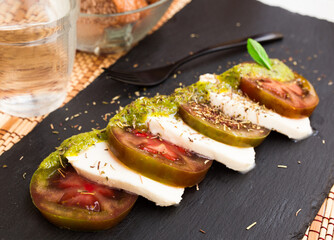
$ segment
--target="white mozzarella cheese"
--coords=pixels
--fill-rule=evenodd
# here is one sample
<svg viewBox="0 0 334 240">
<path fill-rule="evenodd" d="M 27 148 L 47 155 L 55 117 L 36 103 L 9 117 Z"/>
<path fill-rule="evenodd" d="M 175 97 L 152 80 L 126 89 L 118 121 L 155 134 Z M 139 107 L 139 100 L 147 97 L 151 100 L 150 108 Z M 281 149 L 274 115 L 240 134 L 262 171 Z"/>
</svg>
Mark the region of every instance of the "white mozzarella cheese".
<svg viewBox="0 0 334 240">
<path fill-rule="evenodd" d="M 221 107 L 224 113 L 232 117 L 238 117 L 249 121 L 260 126 L 276 131 L 285 135 L 292 139 L 300 140 L 308 137 L 313 133 L 310 123 L 309 118 L 295 119 L 288 118 L 280 115 L 254 102 L 247 98 L 235 93 L 230 92 L 216 93 L 211 92 L 210 95 L 210 100 L 212 105 L 217 107 Z M 200 82 L 209 82 L 214 83 L 218 81 L 214 74 L 205 74 L 200 76 Z"/>
<path fill-rule="evenodd" d="M 180 203 L 185 188 L 174 187 L 166 185 L 145 177 L 128 168 L 117 159 L 110 151 L 107 142 L 100 142 L 76 156 L 67 157 L 69 162 L 75 169 L 79 175 L 81 175 L 94 182 L 108 186 L 125 190 L 144 197 L 154 202 L 159 206 L 167 206 L 176 205 Z"/>
<path fill-rule="evenodd" d="M 222 108 L 223 112 L 228 115 L 232 117 L 236 117 L 247 120 L 253 123 L 268 129 L 274 130 L 287 136 L 293 139 L 300 140 L 309 137 L 312 133 L 312 129 L 310 123 L 309 118 L 295 119 L 285 117 L 278 114 L 252 101 L 247 98 L 235 93 L 229 92 L 224 92 L 222 93 L 210 93 L 210 100 L 212 105 L 218 107 Z"/>
<path fill-rule="evenodd" d="M 254 148 L 243 148 L 231 146 L 221 143 L 203 135 L 198 132 L 187 125 L 181 120 L 176 119 L 172 117 L 156 117 L 148 116 L 146 123 L 150 131 L 154 134 L 159 134 L 164 139 L 174 144 L 195 152 L 207 157 L 213 159 L 226 165 L 227 167 L 240 172 L 246 172 L 254 168 L 255 164 L 255 153 Z"/>
</svg>

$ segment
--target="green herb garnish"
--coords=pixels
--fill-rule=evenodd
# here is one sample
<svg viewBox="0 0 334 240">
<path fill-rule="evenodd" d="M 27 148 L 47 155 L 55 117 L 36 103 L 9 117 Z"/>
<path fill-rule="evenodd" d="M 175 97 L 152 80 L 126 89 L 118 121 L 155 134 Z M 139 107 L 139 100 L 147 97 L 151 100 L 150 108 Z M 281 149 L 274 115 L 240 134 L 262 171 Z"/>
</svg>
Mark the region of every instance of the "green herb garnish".
<svg viewBox="0 0 334 240">
<path fill-rule="evenodd" d="M 271 63 L 269 58 L 265 50 L 261 45 L 261 44 L 254 40 L 250 38 L 249 38 L 247 42 L 247 48 L 248 52 L 253 59 L 259 64 L 265 67 L 270 70 L 272 69 Z"/>
</svg>

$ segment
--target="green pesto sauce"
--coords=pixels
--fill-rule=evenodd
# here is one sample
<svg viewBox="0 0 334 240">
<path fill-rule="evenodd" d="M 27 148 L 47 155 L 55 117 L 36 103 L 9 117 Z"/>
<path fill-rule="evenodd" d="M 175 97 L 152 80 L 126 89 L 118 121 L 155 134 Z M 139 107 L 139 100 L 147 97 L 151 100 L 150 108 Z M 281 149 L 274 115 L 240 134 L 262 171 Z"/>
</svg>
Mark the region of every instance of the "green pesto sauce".
<svg viewBox="0 0 334 240">
<path fill-rule="evenodd" d="M 200 102 L 208 101 L 209 97 L 209 90 L 213 89 L 218 83 L 214 84 L 205 82 L 198 82 L 184 88 L 177 88 L 174 93 L 168 96 L 164 95 L 158 95 L 152 98 L 143 97 L 138 99 L 134 101 L 123 109 L 110 120 L 108 127 L 117 126 L 121 128 L 126 127 L 131 127 L 139 129 L 146 129 L 145 122 L 148 116 L 174 116 L 177 114 L 179 105 L 192 100 Z"/>
<path fill-rule="evenodd" d="M 118 126 L 122 128 L 125 127 L 130 127 L 145 128 L 144 124 L 147 116 L 150 115 L 163 115 L 167 116 L 173 114 L 177 111 L 177 103 L 173 100 L 171 96 L 160 95 L 152 98 L 143 97 L 139 98 L 128 105 L 112 118 L 107 126 Z"/>
<path fill-rule="evenodd" d="M 242 68 L 239 63 L 239 65 L 235 66 L 221 74 L 222 75 L 218 75 L 217 77 L 220 82 L 224 87 L 220 89 L 216 89 L 218 90 L 215 92 L 219 92 L 223 91 L 229 86 L 233 89 L 238 89 L 240 81 L 240 68 Z"/>
<path fill-rule="evenodd" d="M 270 70 L 256 63 L 242 63 L 233 67 L 224 73 L 219 77 L 221 81 L 232 82 L 233 86 L 238 85 L 240 78 L 245 77 L 249 78 L 258 79 L 269 78 L 274 80 L 283 82 L 288 81 L 292 81 L 295 77 L 293 71 L 286 65 L 278 59 L 271 59 L 272 69 Z"/>
<path fill-rule="evenodd" d="M 68 164 L 66 157 L 70 156 L 74 156 L 87 149 L 97 143 L 103 141 L 107 141 L 107 136 L 105 128 L 104 130 L 94 130 L 90 132 L 82 133 L 71 137 L 63 141 L 61 145 L 53 152 L 47 157 L 43 160 L 39 167 L 35 172 L 31 180 L 30 185 L 37 183 L 40 186 L 47 186 L 49 182 L 48 179 L 56 173 L 60 167 L 60 169 L 67 166 Z"/>
<path fill-rule="evenodd" d="M 62 159 L 62 164 L 67 164 L 66 158 L 69 156 L 74 156 L 87 149 L 91 146 L 99 142 L 107 140 L 106 131 L 104 130 L 92 130 L 94 131 L 79 134 L 71 137 L 63 141 L 60 146 L 56 148 L 56 151 L 52 152 L 48 157 L 43 160 L 39 167 L 41 169 L 46 169 L 55 168 L 61 167 L 60 158 Z"/>
</svg>

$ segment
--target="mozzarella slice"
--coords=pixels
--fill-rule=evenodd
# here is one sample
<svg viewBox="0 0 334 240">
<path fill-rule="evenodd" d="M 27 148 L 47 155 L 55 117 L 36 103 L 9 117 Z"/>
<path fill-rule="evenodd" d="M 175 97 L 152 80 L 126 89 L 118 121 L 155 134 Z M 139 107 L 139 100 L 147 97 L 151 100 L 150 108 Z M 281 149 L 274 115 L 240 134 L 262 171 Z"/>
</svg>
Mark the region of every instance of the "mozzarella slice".
<svg viewBox="0 0 334 240">
<path fill-rule="evenodd" d="M 280 115 L 254 102 L 247 98 L 235 93 L 229 92 L 216 93 L 210 92 L 210 100 L 212 105 L 217 107 L 221 107 L 225 114 L 231 117 L 236 117 L 241 118 L 268 129 L 274 130 L 287 136 L 293 139 L 300 140 L 308 137 L 313 133 L 310 123 L 309 118 L 295 119 L 288 118 Z M 218 81 L 214 74 L 205 74 L 201 75 L 199 81 L 204 82 L 216 83 Z"/>
<path fill-rule="evenodd" d="M 176 205 L 180 203 L 185 188 L 172 187 L 144 177 L 123 165 L 112 153 L 109 149 L 107 142 L 100 142 L 76 156 L 67 157 L 68 161 L 75 169 L 79 175 L 81 175 L 94 182 L 108 186 L 125 190 L 142 196 L 154 202 L 159 206 L 167 206 Z"/>
<path fill-rule="evenodd" d="M 159 134 L 164 139 L 174 144 L 195 152 L 215 160 L 224 164 L 231 169 L 242 172 L 247 172 L 255 167 L 255 153 L 254 148 L 241 148 L 227 145 L 214 140 L 201 134 L 187 125 L 182 120 L 178 120 L 172 117 L 157 117 L 149 116 L 146 121 L 146 123 L 150 131 L 154 134 Z"/>
<path fill-rule="evenodd" d="M 295 119 L 285 117 L 278 114 L 254 102 L 247 98 L 235 93 L 229 92 L 225 92 L 221 93 L 210 93 L 210 100 L 212 105 L 217 107 L 221 107 L 224 113 L 232 117 L 236 117 L 247 120 L 253 123 L 268 129 L 274 130 L 287 136 L 293 139 L 300 140 L 309 137 L 312 133 L 312 129 L 310 123 L 309 118 Z"/>
</svg>

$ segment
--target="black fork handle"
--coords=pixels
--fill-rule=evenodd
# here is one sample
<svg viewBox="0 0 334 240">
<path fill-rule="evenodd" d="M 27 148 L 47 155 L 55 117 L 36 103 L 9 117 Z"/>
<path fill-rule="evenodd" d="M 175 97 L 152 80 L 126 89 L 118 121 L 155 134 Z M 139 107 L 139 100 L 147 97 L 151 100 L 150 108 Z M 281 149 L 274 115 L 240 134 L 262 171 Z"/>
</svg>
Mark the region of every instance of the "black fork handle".
<svg viewBox="0 0 334 240">
<path fill-rule="evenodd" d="M 227 42 L 210 47 L 200 50 L 179 60 L 173 64 L 174 66 L 173 70 L 190 61 L 194 59 L 208 54 L 211 53 L 225 50 L 234 49 L 247 46 L 247 42 L 248 38 L 251 38 L 261 43 L 265 43 L 270 42 L 277 40 L 281 40 L 284 36 L 280 33 L 266 33 L 262 34 L 259 34 L 239 39 L 229 42 Z"/>
</svg>

